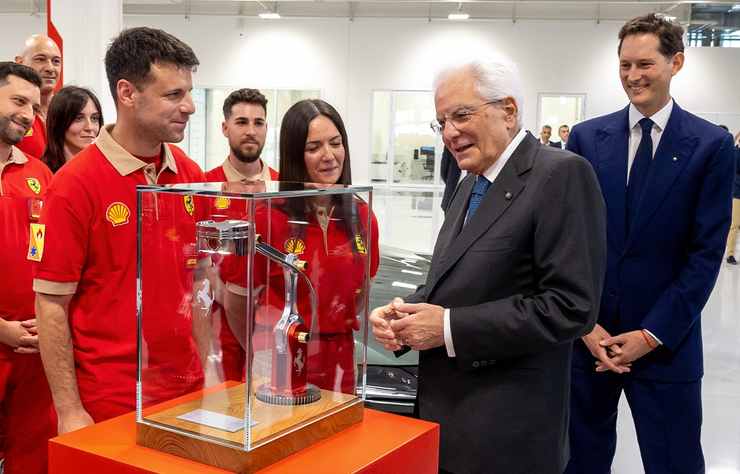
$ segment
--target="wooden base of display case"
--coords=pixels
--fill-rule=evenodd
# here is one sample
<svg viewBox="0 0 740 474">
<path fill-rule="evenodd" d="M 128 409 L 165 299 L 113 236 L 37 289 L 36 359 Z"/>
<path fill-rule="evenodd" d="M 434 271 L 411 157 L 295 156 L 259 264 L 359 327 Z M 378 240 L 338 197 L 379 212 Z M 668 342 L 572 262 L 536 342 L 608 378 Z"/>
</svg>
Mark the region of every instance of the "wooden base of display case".
<svg viewBox="0 0 740 474">
<path fill-rule="evenodd" d="M 320 440 L 328 437 L 363 420 L 363 402 L 352 395 L 322 390 L 320 400 L 309 404 L 294 406 L 271 405 L 257 400 L 253 394 L 251 402 L 252 410 L 251 421 L 255 423 L 249 434 L 252 446 L 258 446 L 249 451 L 244 450 L 245 435 L 244 430 L 231 432 L 180 419 L 181 415 L 200 409 L 244 420 L 246 387 L 243 383 L 231 387 L 208 391 L 194 399 L 190 396 L 148 408 L 143 413 L 144 423 L 137 424 L 137 442 L 141 445 L 236 472 L 250 473 L 280 460 Z M 196 438 L 181 433 L 188 432 L 200 437 Z"/>
</svg>

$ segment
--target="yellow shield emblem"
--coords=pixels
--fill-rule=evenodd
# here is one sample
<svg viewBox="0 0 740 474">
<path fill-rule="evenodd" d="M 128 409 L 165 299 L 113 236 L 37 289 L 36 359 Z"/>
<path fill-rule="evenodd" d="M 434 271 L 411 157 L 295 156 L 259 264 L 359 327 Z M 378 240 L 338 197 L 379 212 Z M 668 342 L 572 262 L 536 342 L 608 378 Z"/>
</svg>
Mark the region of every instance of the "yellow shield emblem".
<svg viewBox="0 0 740 474">
<path fill-rule="evenodd" d="M 129 222 L 130 214 L 130 210 L 124 203 L 120 202 L 114 202 L 109 205 L 106 211 L 106 219 L 115 227 L 130 223 Z"/>
<path fill-rule="evenodd" d="M 228 209 L 230 205 L 230 199 L 222 196 L 221 197 L 217 197 L 215 200 L 215 208 L 221 210 Z"/>
<path fill-rule="evenodd" d="M 190 195 L 185 195 L 187 196 L 183 196 L 183 200 L 185 209 L 189 215 L 193 216 L 195 207 L 193 197 Z"/>
<path fill-rule="evenodd" d="M 39 262 L 41 261 L 43 255 L 45 232 L 45 224 L 30 223 L 29 247 L 27 257 L 28 260 Z"/>
<path fill-rule="evenodd" d="M 41 185 L 38 179 L 32 177 L 26 179 L 26 182 L 31 191 L 38 195 L 41 191 Z"/>
<path fill-rule="evenodd" d="M 33 129 L 31 128 L 29 128 L 25 134 L 24 136 L 26 137 L 30 137 L 33 136 Z"/>
<path fill-rule="evenodd" d="M 302 254 L 305 250 L 305 243 L 301 239 L 291 238 L 286 240 L 284 244 L 284 248 L 286 252 L 298 255 Z"/>
<path fill-rule="evenodd" d="M 359 234 L 355 234 L 355 246 L 358 253 L 363 254 L 363 255 L 367 253 L 367 251 L 364 243 L 361 236 Z"/>
</svg>

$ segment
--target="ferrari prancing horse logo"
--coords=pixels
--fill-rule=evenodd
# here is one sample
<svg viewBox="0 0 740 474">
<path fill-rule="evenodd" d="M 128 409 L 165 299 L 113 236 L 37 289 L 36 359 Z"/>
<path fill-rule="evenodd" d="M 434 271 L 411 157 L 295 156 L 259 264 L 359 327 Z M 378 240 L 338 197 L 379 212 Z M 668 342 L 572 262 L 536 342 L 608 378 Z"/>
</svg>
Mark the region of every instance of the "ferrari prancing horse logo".
<svg viewBox="0 0 740 474">
<path fill-rule="evenodd" d="M 30 177 L 26 179 L 26 182 L 29 188 L 32 191 L 36 194 L 40 194 L 41 190 L 41 185 L 37 178 Z"/>
<path fill-rule="evenodd" d="M 183 200 L 185 209 L 190 216 L 193 216 L 194 212 L 194 204 L 193 197 L 190 195 L 185 195 L 187 196 L 183 196 Z"/>
</svg>

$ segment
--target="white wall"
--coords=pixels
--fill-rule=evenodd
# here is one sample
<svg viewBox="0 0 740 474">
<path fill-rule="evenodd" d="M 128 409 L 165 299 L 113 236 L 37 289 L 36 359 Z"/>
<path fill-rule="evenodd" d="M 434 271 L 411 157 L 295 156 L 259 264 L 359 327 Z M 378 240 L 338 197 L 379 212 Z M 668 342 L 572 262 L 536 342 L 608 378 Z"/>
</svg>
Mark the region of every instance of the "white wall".
<svg viewBox="0 0 740 474">
<path fill-rule="evenodd" d="M 0 40 L 0 61 L 13 61 L 16 55 L 23 49 L 24 43 L 27 37 L 35 33 L 45 33 L 46 29 L 46 20 L 45 16 L 10 14 L 0 14 L 0 31 L 2 35 L 2 40 Z"/>
<path fill-rule="evenodd" d="M 322 97 L 337 107 L 347 123 L 353 160 L 353 175 L 357 182 L 367 182 L 370 147 L 371 91 L 379 89 L 430 89 L 434 71 L 451 57 L 478 52 L 497 51 L 507 55 L 519 64 L 525 83 L 525 125 L 535 127 L 537 94 L 541 92 L 586 93 L 586 117 L 604 114 L 623 107 L 627 102 L 617 77 L 616 36 L 621 23 L 578 21 L 484 21 L 456 22 L 394 19 L 320 20 L 288 20 L 270 21 L 221 17 L 194 16 L 187 20 L 180 16 L 124 16 L 126 27 L 144 25 L 162 28 L 189 42 L 202 62 L 195 79 L 196 85 L 270 88 L 321 89 Z M 686 66 L 673 82 L 674 97 L 686 109 L 711 117 L 724 117 L 740 113 L 740 96 L 737 92 L 736 78 L 740 76 L 740 48 L 692 48 L 687 51 Z M 22 15 L 0 16 L 3 40 L 0 44 L 0 56 L 11 58 L 25 37 L 43 27 L 42 18 Z"/>
</svg>

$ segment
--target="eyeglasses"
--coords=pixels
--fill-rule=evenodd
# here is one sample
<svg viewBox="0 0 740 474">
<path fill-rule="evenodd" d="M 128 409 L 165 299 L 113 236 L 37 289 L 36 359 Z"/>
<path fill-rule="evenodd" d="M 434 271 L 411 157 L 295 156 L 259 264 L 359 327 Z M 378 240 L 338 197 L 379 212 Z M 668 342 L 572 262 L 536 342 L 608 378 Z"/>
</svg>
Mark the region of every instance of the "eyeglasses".
<svg viewBox="0 0 740 474">
<path fill-rule="evenodd" d="M 435 133 L 439 135 L 443 133 L 445 127 L 448 122 L 457 130 L 459 131 L 460 126 L 463 126 L 471 120 L 473 116 L 482 110 L 486 106 L 502 102 L 502 100 L 495 100 L 493 101 L 486 102 L 475 107 L 463 106 L 452 112 L 444 115 L 442 120 L 435 119 L 431 121 L 430 126 Z"/>
</svg>

